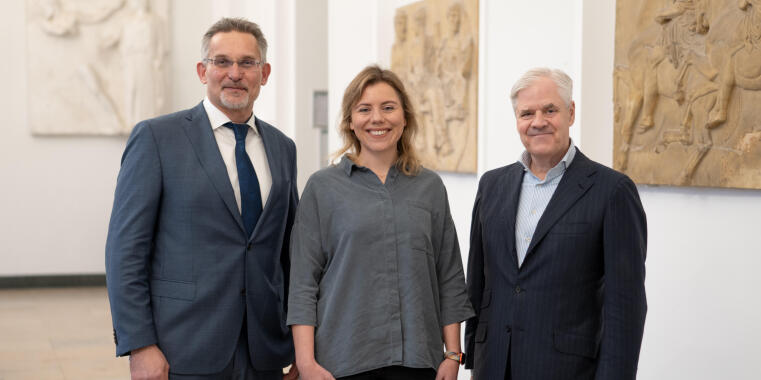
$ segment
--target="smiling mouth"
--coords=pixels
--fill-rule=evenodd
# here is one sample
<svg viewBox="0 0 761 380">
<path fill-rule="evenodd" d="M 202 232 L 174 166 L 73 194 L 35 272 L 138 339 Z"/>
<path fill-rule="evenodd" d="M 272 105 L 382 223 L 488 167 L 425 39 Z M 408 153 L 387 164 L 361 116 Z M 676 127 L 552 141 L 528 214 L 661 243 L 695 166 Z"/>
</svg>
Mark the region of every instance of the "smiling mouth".
<svg viewBox="0 0 761 380">
<path fill-rule="evenodd" d="M 382 136 L 388 133 L 390 131 L 388 130 L 370 130 L 369 133 L 374 136 Z"/>
<path fill-rule="evenodd" d="M 231 87 L 227 86 L 229 87 L 225 87 L 222 89 L 227 90 L 239 91 L 246 92 L 247 90 L 248 89 L 241 87 Z"/>
</svg>

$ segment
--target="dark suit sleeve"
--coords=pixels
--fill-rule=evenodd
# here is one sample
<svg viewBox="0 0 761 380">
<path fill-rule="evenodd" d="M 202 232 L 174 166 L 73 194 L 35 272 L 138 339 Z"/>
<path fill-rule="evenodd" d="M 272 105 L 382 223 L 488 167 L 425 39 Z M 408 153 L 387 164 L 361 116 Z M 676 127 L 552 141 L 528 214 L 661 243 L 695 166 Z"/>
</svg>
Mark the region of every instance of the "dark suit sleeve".
<svg viewBox="0 0 761 380">
<path fill-rule="evenodd" d="M 473 369 L 473 362 L 475 343 L 475 335 L 480 316 L 482 295 L 484 286 L 484 266 L 482 239 L 482 231 L 480 209 L 484 179 L 482 178 L 476 197 L 472 214 L 469 255 L 467 270 L 467 288 L 468 296 L 476 314 L 466 322 L 465 335 L 465 349 L 466 357 L 465 368 L 469 369 Z"/>
<path fill-rule="evenodd" d="M 283 315 L 287 315 L 290 278 L 290 240 L 291 232 L 294 221 L 299 199 L 297 183 L 297 154 L 295 144 L 289 140 L 289 157 L 291 164 L 291 173 L 289 193 L 289 206 L 287 215 L 286 226 L 281 254 L 281 262 L 284 278 L 284 300 L 283 304 L 285 313 Z"/>
<path fill-rule="evenodd" d="M 604 218 L 603 236 L 605 281 L 603 316 L 603 334 L 596 377 L 597 380 L 608 379 L 612 380 L 635 379 L 647 308 L 645 289 L 645 266 L 647 235 L 646 218 L 634 183 L 625 176 L 618 183 L 608 202 Z"/>
<path fill-rule="evenodd" d="M 149 275 L 154 235 L 162 190 L 162 178 L 160 162 L 156 142 L 149 126 L 144 122 L 137 125 L 129 139 L 124 153 L 118 178 L 106 245 L 106 272 L 108 293 L 111 309 L 117 356 L 128 355 L 131 350 L 157 343 L 149 291 Z"/>
</svg>

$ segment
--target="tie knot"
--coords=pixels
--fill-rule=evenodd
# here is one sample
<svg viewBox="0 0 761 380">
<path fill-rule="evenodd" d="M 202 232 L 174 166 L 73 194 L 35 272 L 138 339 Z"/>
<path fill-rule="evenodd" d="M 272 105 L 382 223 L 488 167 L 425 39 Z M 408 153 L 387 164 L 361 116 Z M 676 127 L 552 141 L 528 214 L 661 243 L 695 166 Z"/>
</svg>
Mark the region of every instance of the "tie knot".
<svg viewBox="0 0 761 380">
<path fill-rule="evenodd" d="M 235 135 L 236 141 L 245 141 L 246 136 L 249 128 L 249 124 L 243 124 L 228 122 L 223 125 L 232 129 Z"/>
</svg>

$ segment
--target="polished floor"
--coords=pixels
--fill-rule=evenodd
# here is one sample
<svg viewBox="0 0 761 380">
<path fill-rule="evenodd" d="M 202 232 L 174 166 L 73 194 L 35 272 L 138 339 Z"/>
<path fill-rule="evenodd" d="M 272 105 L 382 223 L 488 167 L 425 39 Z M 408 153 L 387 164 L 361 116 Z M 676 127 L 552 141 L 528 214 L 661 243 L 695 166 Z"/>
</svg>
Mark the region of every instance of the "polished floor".
<svg viewBox="0 0 761 380">
<path fill-rule="evenodd" d="M 0 289 L 0 380 L 80 380 L 84 379 L 105 380 L 129 379 L 128 359 L 115 357 L 110 316 L 105 288 L 87 287 L 83 288 L 38 289 Z"/>
</svg>

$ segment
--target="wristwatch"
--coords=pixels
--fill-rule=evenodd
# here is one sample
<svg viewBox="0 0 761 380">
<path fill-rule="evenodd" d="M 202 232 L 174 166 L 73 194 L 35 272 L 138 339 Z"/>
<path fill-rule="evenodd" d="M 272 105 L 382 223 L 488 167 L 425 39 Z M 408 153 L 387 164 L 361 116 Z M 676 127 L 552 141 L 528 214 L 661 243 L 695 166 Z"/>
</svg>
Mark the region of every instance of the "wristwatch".
<svg viewBox="0 0 761 380">
<path fill-rule="evenodd" d="M 462 365 L 465 363 L 465 354 L 461 352 L 445 352 L 444 355 L 446 359 L 450 359 L 455 361 Z"/>
</svg>

